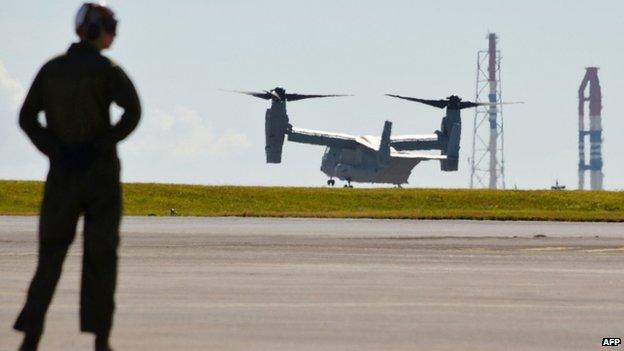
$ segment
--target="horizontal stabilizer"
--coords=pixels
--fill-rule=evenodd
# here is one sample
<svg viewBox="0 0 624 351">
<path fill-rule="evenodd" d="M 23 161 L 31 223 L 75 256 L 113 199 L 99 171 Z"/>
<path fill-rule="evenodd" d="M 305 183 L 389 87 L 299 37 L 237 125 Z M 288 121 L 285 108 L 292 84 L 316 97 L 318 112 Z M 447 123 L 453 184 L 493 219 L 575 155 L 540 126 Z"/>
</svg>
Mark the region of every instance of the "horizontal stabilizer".
<svg viewBox="0 0 624 351">
<path fill-rule="evenodd" d="M 420 152 L 408 151 L 394 151 L 394 149 L 391 153 L 391 157 L 396 158 L 410 159 L 427 160 L 446 160 L 448 156 L 444 155 L 440 155 L 428 154 Z"/>
</svg>

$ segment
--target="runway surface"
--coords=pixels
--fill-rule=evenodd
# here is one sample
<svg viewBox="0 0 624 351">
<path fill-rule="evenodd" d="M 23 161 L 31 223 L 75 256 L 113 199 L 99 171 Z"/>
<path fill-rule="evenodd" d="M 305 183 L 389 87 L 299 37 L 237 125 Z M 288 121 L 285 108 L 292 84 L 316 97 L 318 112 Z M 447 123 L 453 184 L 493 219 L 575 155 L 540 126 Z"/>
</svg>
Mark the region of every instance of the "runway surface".
<svg viewBox="0 0 624 351">
<path fill-rule="evenodd" d="M 176 218 L 130 217 L 124 219 L 113 345 L 116 350 L 600 350 L 603 337 L 624 337 L 624 224 L 519 222 L 272 219 L 242 218 Z M 0 351 L 17 349 L 20 335 L 11 330 L 36 264 L 36 217 L 0 217 Z M 64 267 L 64 272 L 48 316 L 42 350 L 88 350 L 91 346 L 91 336 L 78 333 L 78 309 L 81 244 L 78 236 Z"/>
</svg>

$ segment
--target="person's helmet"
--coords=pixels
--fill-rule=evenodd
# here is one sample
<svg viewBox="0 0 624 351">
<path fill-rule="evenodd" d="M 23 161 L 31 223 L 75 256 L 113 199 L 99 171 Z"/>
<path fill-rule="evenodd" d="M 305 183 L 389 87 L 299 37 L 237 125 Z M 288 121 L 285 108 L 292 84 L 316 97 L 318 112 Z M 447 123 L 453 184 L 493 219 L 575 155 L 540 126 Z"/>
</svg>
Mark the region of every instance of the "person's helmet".
<svg viewBox="0 0 624 351">
<path fill-rule="evenodd" d="M 103 5 L 92 3 L 84 3 L 77 12 L 75 23 L 75 30 L 79 37 L 90 41 L 95 40 L 100 36 L 103 31 L 116 36 L 117 20 L 113 11 L 105 5 Z"/>
</svg>

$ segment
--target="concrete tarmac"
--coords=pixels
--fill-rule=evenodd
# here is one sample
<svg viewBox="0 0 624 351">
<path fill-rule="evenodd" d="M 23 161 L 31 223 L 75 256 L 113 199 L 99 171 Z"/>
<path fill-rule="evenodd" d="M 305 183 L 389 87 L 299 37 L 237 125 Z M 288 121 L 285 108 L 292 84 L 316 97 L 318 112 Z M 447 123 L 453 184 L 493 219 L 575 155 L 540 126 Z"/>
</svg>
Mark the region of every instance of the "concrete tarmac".
<svg viewBox="0 0 624 351">
<path fill-rule="evenodd" d="M 116 350 L 600 350 L 603 337 L 624 337 L 624 224 L 519 222 L 376 220 L 323 220 L 301 219 L 124 217 L 116 315 L 112 341 Z M 36 264 L 36 217 L 0 217 L 0 351 L 16 349 L 21 336 L 10 328 L 25 298 L 25 291 Z M 79 333 L 78 313 L 81 243 L 79 234 L 69 255 L 48 317 L 41 350 L 90 350 L 92 336 Z"/>
</svg>

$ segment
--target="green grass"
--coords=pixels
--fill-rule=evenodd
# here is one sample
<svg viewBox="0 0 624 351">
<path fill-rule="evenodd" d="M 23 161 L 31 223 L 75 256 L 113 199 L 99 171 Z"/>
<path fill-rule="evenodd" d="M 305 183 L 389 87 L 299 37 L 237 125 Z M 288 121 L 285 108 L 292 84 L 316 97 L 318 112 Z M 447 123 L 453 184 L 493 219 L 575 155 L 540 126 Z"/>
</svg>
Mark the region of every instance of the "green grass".
<svg viewBox="0 0 624 351">
<path fill-rule="evenodd" d="M 624 192 L 590 191 L 510 191 L 447 189 L 371 189 L 263 187 L 212 186 L 130 183 L 124 185 L 124 206 L 126 215 L 148 215 L 167 216 L 170 208 L 176 208 L 180 216 L 230 216 L 358 218 L 419 218 L 442 219 L 541 220 L 566 221 L 624 221 Z M 42 194 L 43 183 L 30 181 L 0 181 L 0 214 L 11 215 L 37 215 Z"/>
</svg>

